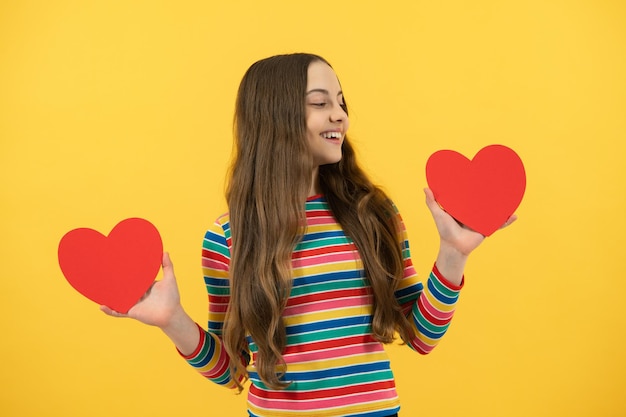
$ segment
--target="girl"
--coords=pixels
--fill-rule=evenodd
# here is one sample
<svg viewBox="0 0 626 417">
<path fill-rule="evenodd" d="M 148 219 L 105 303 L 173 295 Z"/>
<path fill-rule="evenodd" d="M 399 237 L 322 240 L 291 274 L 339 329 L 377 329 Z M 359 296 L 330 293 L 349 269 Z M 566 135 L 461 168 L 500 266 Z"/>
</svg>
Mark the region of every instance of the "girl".
<svg viewBox="0 0 626 417">
<path fill-rule="evenodd" d="M 237 96 L 234 130 L 236 151 L 227 192 L 228 214 L 222 215 L 207 232 L 203 241 L 202 266 L 209 299 L 208 330 L 196 324 L 181 307 L 172 264 L 166 252 L 163 259 L 163 277 L 125 316 L 103 306 L 103 312 L 118 317 L 130 317 L 161 328 L 192 367 L 216 383 L 242 391 L 245 380 L 251 381 L 248 397 L 249 416 L 345 416 L 378 417 L 398 415 L 399 401 L 383 344 L 392 342 L 397 334 L 408 347 L 424 355 L 432 350 L 448 328 L 463 281 L 463 271 L 468 256 L 482 241 L 484 236 L 463 227 L 439 207 L 429 189 L 425 190 L 426 200 L 440 235 L 440 250 L 425 287 L 418 281 L 411 260 L 405 229 L 396 207 L 382 190 L 373 185 L 355 161 L 355 154 L 346 135 L 350 122 L 341 86 L 331 66 L 323 58 L 306 53 L 270 57 L 252 65 L 243 78 Z"/>
</svg>

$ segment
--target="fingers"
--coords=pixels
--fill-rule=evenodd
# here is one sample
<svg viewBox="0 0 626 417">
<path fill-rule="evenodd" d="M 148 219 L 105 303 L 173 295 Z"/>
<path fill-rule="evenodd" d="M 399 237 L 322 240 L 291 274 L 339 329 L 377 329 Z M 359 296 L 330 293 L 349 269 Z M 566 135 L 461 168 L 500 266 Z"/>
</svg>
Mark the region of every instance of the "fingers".
<svg viewBox="0 0 626 417">
<path fill-rule="evenodd" d="M 106 307 L 108 306 L 101 305 L 100 308 L 101 311 L 110 316 L 118 318 L 125 318 L 129 316 L 126 314 L 120 313 L 111 309 L 112 308 Z"/>
<path fill-rule="evenodd" d="M 144 294 L 130 310 L 126 313 L 121 313 L 112 309 L 105 305 L 100 305 L 100 310 L 107 315 L 116 318 L 132 318 L 147 323 L 150 321 L 149 315 L 154 306 L 162 302 L 165 293 L 173 293 L 177 298 L 178 296 L 173 268 L 173 264 L 167 252 L 163 252 L 162 261 L 163 279 L 159 281 L 154 281 Z"/>
<path fill-rule="evenodd" d="M 158 281 L 154 281 L 142 296 L 137 303 L 138 303 L 142 301 L 149 296 L 154 286 L 157 282 Z"/>
<path fill-rule="evenodd" d="M 163 255 L 162 265 L 163 273 L 163 278 L 167 280 L 171 279 L 175 279 L 174 270 L 173 264 L 171 260 L 168 252 L 164 252 Z"/>
<path fill-rule="evenodd" d="M 428 188 L 424 188 L 424 191 L 426 199 L 426 203 L 431 213 L 435 214 L 436 212 L 443 211 L 435 199 L 434 196 L 433 192 Z"/>
<path fill-rule="evenodd" d="M 426 197 L 426 203 L 432 214 L 441 213 L 445 211 L 438 203 L 435 199 L 432 191 L 428 188 L 424 188 L 424 192 Z M 516 214 L 512 214 L 507 220 L 500 228 L 501 229 L 509 226 L 517 220 L 518 216 Z M 459 223 L 463 227 L 467 228 L 467 227 Z"/>
<path fill-rule="evenodd" d="M 162 263 L 163 268 L 172 268 L 173 270 L 173 264 L 170 257 L 168 252 L 164 252 L 163 254 Z"/>
<path fill-rule="evenodd" d="M 428 188 L 423 188 L 426 198 L 427 205 L 430 201 L 430 200 L 434 200 L 434 195 L 432 191 Z"/>
<path fill-rule="evenodd" d="M 505 223 L 499 228 L 501 229 L 507 227 L 517 220 L 518 216 L 515 214 L 513 214 L 513 215 L 509 217 Z"/>
</svg>

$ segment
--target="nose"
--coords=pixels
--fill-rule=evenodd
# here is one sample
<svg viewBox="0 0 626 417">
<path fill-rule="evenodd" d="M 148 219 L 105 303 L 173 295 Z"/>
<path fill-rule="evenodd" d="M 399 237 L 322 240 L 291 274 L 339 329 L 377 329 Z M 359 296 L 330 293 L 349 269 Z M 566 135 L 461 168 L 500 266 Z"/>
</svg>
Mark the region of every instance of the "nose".
<svg viewBox="0 0 626 417">
<path fill-rule="evenodd" d="M 332 111 L 330 114 L 330 120 L 333 122 L 340 122 L 348 118 L 346 111 L 345 111 L 341 105 L 337 104 L 336 103 L 333 107 Z"/>
</svg>

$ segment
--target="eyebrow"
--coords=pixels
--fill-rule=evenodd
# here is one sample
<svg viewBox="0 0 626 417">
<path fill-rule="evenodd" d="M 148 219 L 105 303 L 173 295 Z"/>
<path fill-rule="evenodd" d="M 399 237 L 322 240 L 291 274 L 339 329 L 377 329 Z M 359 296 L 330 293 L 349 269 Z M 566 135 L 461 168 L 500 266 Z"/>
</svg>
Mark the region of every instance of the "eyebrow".
<svg viewBox="0 0 626 417">
<path fill-rule="evenodd" d="M 314 93 L 322 93 L 328 95 L 330 95 L 329 91 L 325 89 L 317 88 L 319 89 L 313 89 L 308 91 L 306 94 L 307 95 Z M 343 92 L 340 90 L 336 96 L 343 95 Z"/>
</svg>

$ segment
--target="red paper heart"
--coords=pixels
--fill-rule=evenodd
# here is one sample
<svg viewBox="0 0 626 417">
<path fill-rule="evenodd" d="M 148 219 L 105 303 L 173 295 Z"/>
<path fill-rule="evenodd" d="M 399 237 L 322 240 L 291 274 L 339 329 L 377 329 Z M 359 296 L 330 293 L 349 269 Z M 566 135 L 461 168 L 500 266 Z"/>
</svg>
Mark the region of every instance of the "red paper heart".
<svg viewBox="0 0 626 417">
<path fill-rule="evenodd" d="M 163 251 L 162 241 L 158 230 L 148 221 L 138 218 L 129 218 L 118 223 L 107 237 L 92 229 L 80 228 L 72 230 L 64 235 L 58 246 L 58 258 L 61 269 L 66 279 L 77 291 L 98 304 L 105 305 L 118 312 L 125 313 L 142 297 L 152 284 L 160 269 Z"/>
<path fill-rule="evenodd" d="M 472 160 L 454 151 L 448 150 L 437 151 L 427 160 L 426 169 L 427 182 L 440 206 L 459 222 L 488 237 L 501 227 L 515 211 L 521 202 L 526 186 L 526 178 L 523 163 L 517 154 L 510 148 L 500 145 L 490 145 L 480 150 Z"/>
</svg>

